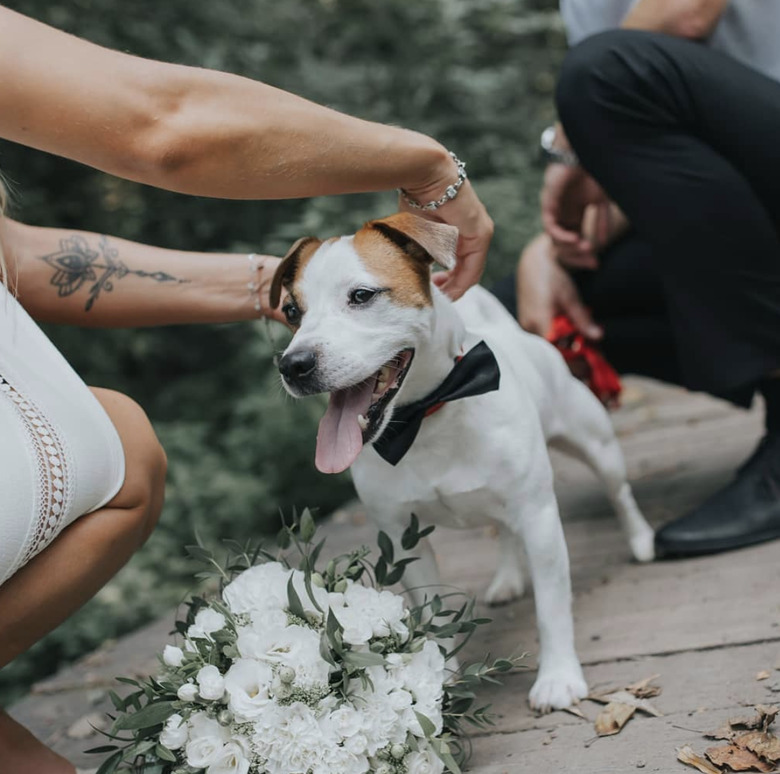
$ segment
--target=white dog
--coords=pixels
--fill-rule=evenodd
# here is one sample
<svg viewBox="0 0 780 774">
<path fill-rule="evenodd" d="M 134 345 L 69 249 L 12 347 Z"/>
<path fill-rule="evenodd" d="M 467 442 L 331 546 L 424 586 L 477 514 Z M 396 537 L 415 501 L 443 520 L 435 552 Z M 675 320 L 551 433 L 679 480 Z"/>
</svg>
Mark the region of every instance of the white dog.
<svg viewBox="0 0 780 774">
<path fill-rule="evenodd" d="M 585 461 L 601 479 L 626 533 L 635 559 L 646 561 L 653 559 L 653 532 L 640 513 L 627 482 L 623 459 L 605 410 L 585 386 L 572 377 L 558 351 L 541 338 L 525 333 L 490 293 L 476 286 L 453 304 L 430 282 L 432 262 L 452 268 L 458 229 L 405 214 L 367 223 L 356 235 L 322 241 L 311 237 L 297 241 L 280 266 L 272 284 L 271 303 L 276 308 L 284 291 L 283 311 L 296 332 L 279 365 L 286 389 L 296 397 L 329 391 L 331 399 L 317 436 L 316 465 L 321 472 L 336 473 L 351 467 L 357 492 L 378 526 L 398 537 L 414 512 L 421 520 L 454 527 L 471 527 L 494 523 L 500 529 L 500 562 L 486 595 L 489 603 L 507 602 L 523 592 L 520 553 L 525 546 L 535 597 L 540 638 L 539 673 L 528 700 L 535 709 L 567 708 L 588 693 L 574 645 L 568 556 L 553 487 L 553 477 L 546 445 L 555 445 Z M 405 584 L 418 589 L 439 583 L 433 551 L 426 544 L 420 561 L 407 566 Z M 444 398 L 436 393 L 444 382 Z M 393 416 L 404 418 L 397 428 Z"/>
</svg>

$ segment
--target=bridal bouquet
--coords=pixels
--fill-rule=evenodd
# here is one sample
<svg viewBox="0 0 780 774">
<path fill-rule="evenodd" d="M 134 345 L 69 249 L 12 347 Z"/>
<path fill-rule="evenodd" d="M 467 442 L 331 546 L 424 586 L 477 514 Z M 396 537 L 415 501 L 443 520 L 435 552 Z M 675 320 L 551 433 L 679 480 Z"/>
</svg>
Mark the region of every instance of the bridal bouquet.
<svg viewBox="0 0 780 774">
<path fill-rule="evenodd" d="M 135 689 L 123 698 L 110 693 L 117 712 L 109 736 L 115 743 L 91 751 L 110 754 L 97 773 L 106 774 L 119 770 L 163 774 L 438 774 L 446 770 L 457 774 L 465 756 L 463 722 L 481 725 L 491 722 L 485 708 L 474 709 L 474 688 L 516 665 L 516 658 L 475 664 L 455 675 L 446 668 L 458 649 L 452 646 L 455 635 L 469 636 L 485 619 L 473 618 L 473 601 L 445 610 L 445 598 L 435 594 L 419 606 L 409 606 L 403 597 L 383 587 L 399 582 L 410 558 L 395 560 L 395 546 L 385 533 L 379 533 L 380 557 L 371 564 L 367 547 L 332 559 L 321 572 L 316 568 L 324 540 L 314 545 L 315 524 L 307 510 L 279 535 L 282 551 L 294 544 L 300 556 L 297 569 L 281 556 L 231 543 L 225 567 L 201 546 L 190 547 L 191 554 L 211 567 L 202 575 L 219 575 L 222 594 L 207 601 L 196 596 L 188 605 L 186 620 L 177 622 L 180 644 L 164 646 L 160 674 L 143 683 L 119 677 Z M 403 548 L 410 551 L 431 528 L 421 530 L 415 517 L 401 539 Z"/>
</svg>

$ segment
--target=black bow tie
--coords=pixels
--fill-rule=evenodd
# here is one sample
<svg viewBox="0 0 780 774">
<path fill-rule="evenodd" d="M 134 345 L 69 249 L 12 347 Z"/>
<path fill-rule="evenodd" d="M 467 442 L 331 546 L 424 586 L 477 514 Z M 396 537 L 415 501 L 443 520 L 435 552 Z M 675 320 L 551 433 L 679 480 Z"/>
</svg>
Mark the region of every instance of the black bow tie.
<svg viewBox="0 0 780 774">
<path fill-rule="evenodd" d="M 494 354 L 485 342 L 481 341 L 460 358 L 440 386 L 427 396 L 416 402 L 396 408 L 393 413 L 389 424 L 380 437 L 373 442 L 374 448 L 381 457 L 394 466 L 401 460 L 413 443 L 426 416 L 432 413 L 444 403 L 497 390 L 500 382 L 500 369 Z"/>
</svg>

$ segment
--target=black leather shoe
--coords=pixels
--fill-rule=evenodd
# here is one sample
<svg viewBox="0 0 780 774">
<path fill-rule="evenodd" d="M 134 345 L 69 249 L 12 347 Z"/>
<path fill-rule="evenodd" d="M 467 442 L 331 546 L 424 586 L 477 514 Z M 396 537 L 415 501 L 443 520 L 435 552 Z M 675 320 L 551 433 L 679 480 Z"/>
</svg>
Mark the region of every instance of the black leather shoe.
<svg viewBox="0 0 780 774">
<path fill-rule="evenodd" d="M 765 436 L 754 453 L 739 469 L 733 481 L 688 514 L 666 525 L 657 532 L 655 538 L 656 558 L 668 558 L 701 555 L 730 550 L 780 538 L 780 433 L 772 433 Z"/>
</svg>

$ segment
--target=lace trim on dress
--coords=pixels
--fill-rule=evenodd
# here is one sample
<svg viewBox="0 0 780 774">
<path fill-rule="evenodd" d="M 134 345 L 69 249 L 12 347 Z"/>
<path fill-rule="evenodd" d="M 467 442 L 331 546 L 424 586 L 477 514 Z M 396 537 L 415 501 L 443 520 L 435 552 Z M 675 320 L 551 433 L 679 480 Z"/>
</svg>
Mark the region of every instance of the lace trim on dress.
<svg viewBox="0 0 780 774">
<path fill-rule="evenodd" d="M 34 556 L 48 546 L 63 528 L 62 521 L 67 512 L 70 495 L 69 477 L 67 471 L 65 447 L 54 427 L 35 404 L 21 395 L 4 377 L 0 376 L 0 394 L 11 400 L 23 424 L 36 457 L 38 472 L 38 489 L 36 496 L 37 523 L 33 534 L 28 537 L 24 553 L 19 559 L 19 566 L 24 565 Z"/>
</svg>

